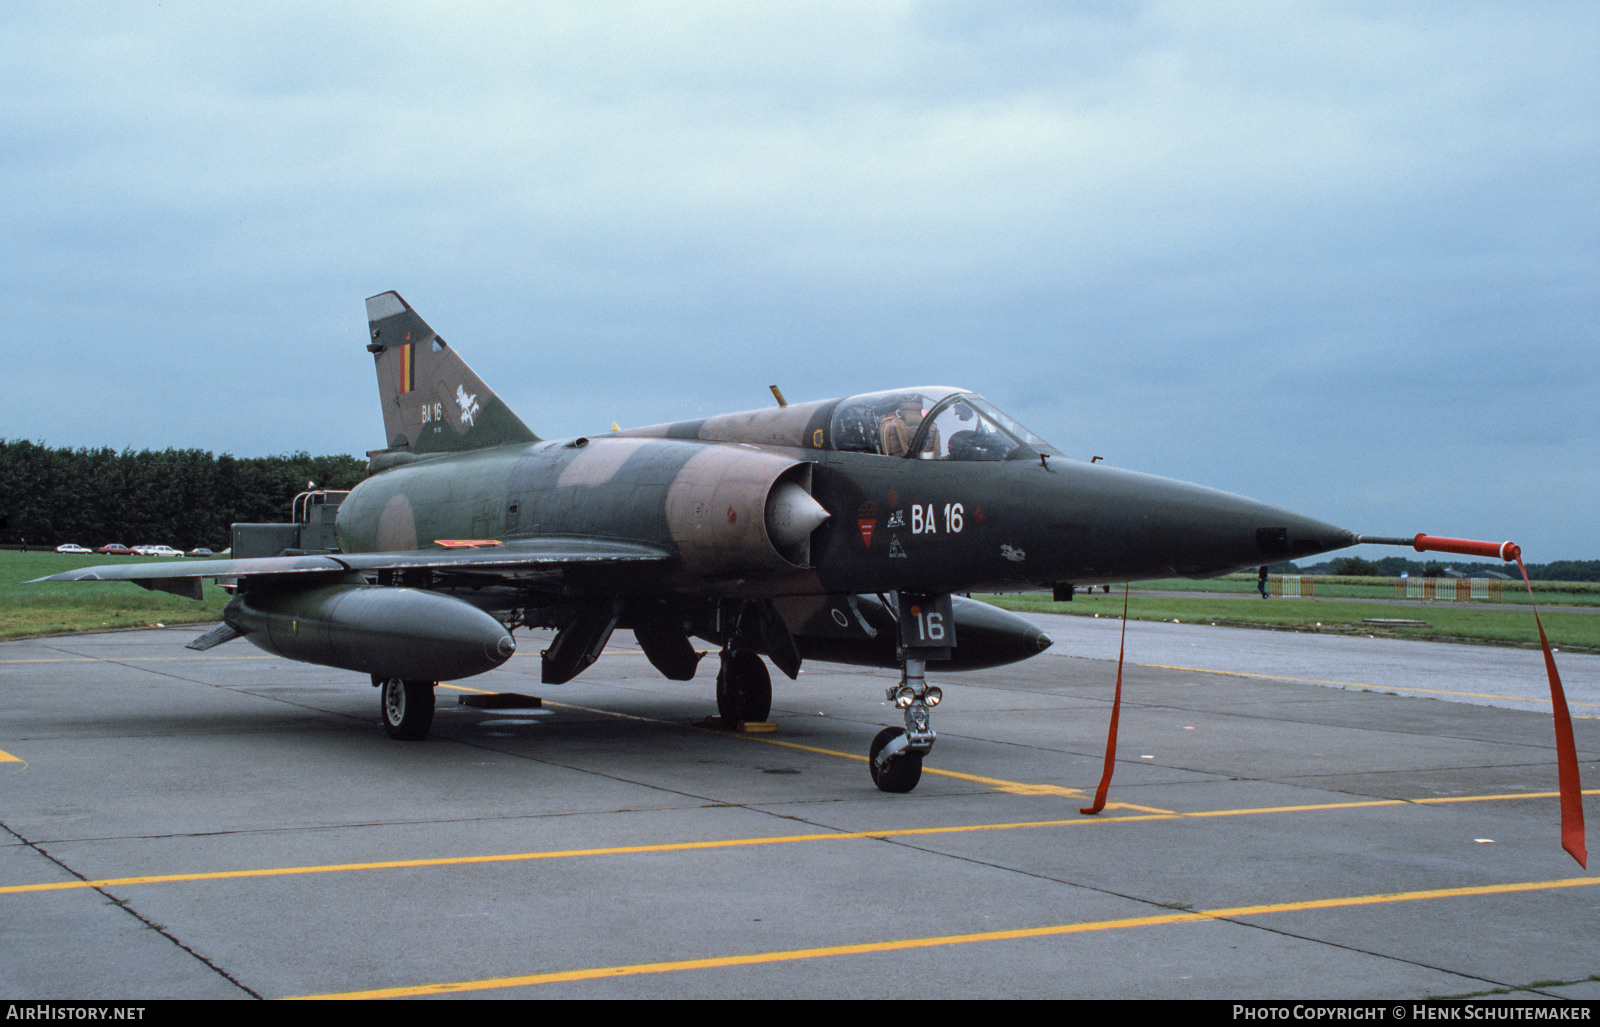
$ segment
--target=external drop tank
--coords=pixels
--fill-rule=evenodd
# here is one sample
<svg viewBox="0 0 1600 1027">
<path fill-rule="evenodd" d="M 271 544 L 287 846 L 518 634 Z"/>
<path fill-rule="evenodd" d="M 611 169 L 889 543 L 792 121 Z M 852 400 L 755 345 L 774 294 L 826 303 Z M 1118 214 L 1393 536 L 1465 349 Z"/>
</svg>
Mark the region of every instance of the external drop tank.
<svg viewBox="0 0 1600 1027">
<path fill-rule="evenodd" d="M 415 589 L 351 584 L 256 588 L 235 597 L 223 612 L 225 621 L 261 649 L 289 659 L 368 673 L 377 678 L 434 681 L 466 677 L 489 671 L 503 664 L 516 650 L 511 633 L 492 616 L 452 596 Z"/>
</svg>

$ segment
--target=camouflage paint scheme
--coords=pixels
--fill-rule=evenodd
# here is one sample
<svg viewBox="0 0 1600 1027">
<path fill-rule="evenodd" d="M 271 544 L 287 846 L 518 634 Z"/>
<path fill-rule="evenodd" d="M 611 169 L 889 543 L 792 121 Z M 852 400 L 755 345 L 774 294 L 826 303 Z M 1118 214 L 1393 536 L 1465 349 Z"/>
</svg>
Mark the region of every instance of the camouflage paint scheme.
<svg viewBox="0 0 1600 1027">
<path fill-rule="evenodd" d="M 688 679 L 699 661 L 691 634 L 722 646 L 717 698 L 724 714 L 764 719 L 770 695 L 760 654 L 793 678 L 806 657 L 903 668 L 922 706 L 922 658 L 965 670 L 1028 658 L 1051 643 L 1023 618 L 953 594 L 1215 574 L 1354 545 L 1349 531 L 1244 498 L 1185 483 L 1069 459 L 977 396 L 951 388 L 914 388 L 761 409 L 553 442 L 536 436 L 396 292 L 366 301 L 387 446 L 370 453 L 369 474 L 338 508 L 336 553 L 87 568 L 45 580 L 133 580 L 145 586 L 194 596 L 201 576 L 224 579 L 237 589 L 222 626 L 191 644 L 202 649 L 241 636 L 282 656 L 367 672 L 384 685 L 385 722 L 396 737 L 422 737 L 404 724 L 406 702 L 432 704 L 432 681 L 491 670 L 511 654 L 516 625 L 559 628 L 544 658 L 544 681 L 560 684 L 590 666 L 616 626 L 633 629 L 653 664 L 669 678 Z M 934 638 L 913 636 L 907 625 L 928 610 L 949 623 Z M 921 753 L 932 742 L 908 721 Z"/>
<path fill-rule="evenodd" d="M 539 441 L 402 300 L 395 314 L 371 322 L 390 449 L 371 454 L 376 474 L 356 488 L 339 511 L 340 545 L 350 554 L 424 548 L 440 539 L 516 540 L 556 536 L 626 540 L 663 546 L 674 559 L 628 573 L 624 594 L 642 596 L 684 593 L 750 598 L 816 594 L 1002 590 L 1219 573 L 1353 545 L 1352 533 L 1238 496 L 1162 478 L 1068 459 L 1048 445 L 1021 447 L 1004 460 L 923 459 L 837 450 L 829 433 L 840 399 L 735 413 L 560 442 Z M 775 480 L 809 470 L 809 492 L 829 516 L 811 536 L 809 560 L 790 560 L 763 538 L 761 508 Z M 432 386 L 409 394 L 396 391 L 398 357 L 391 338 L 423 342 L 417 377 Z M 460 381 L 483 406 L 470 424 L 462 420 L 456 396 Z M 417 410 L 432 403 L 434 419 L 426 424 Z"/>
</svg>

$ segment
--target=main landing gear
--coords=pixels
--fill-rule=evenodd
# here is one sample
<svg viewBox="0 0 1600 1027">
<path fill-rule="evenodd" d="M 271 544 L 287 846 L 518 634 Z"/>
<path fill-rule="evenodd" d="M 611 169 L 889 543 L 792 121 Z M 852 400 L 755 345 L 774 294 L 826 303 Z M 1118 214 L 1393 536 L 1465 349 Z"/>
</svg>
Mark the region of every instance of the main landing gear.
<svg viewBox="0 0 1600 1027">
<path fill-rule="evenodd" d="M 384 726 L 390 737 L 401 740 L 423 740 L 429 732 L 435 713 L 434 681 L 406 680 L 396 677 L 384 679 L 374 676 L 373 684 L 380 688 L 380 710 Z"/>
<path fill-rule="evenodd" d="M 897 621 L 896 656 L 903 670 L 900 682 L 888 689 L 887 698 L 903 713 L 904 727 L 886 727 L 870 743 L 868 766 L 870 777 L 880 790 L 892 793 L 910 793 L 920 781 L 923 761 L 937 737 L 931 725 L 931 709 L 941 703 L 942 691 L 924 680 L 928 660 L 949 660 L 957 640 L 951 595 L 898 593 L 892 602 L 880 596 Z M 758 651 L 764 649 L 777 667 L 793 679 L 799 670 L 800 656 L 792 636 L 771 604 L 759 605 L 749 601 L 731 601 L 716 607 L 715 631 L 707 635 L 722 642 L 716 686 L 717 707 L 724 727 L 766 721 L 771 711 L 771 676 Z"/>
<path fill-rule="evenodd" d="M 758 651 L 765 650 L 776 665 L 793 679 L 798 672 L 800 659 L 788 629 L 770 602 L 739 600 L 720 603 L 715 612 L 716 633 L 722 644 L 716 681 L 716 697 L 719 716 L 723 726 L 732 728 L 741 723 L 767 722 L 771 708 L 771 676 Z"/>
<path fill-rule="evenodd" d="M 769 718 L 771 706 L 771 681 L 770 674 L 760 656 L 753 651 L 724 649 L 720 657 L 720 666 L 716 681 L 716 696 L 719 715 L 724 726 L 742 722 L 762 722 Z"/>
</svg>

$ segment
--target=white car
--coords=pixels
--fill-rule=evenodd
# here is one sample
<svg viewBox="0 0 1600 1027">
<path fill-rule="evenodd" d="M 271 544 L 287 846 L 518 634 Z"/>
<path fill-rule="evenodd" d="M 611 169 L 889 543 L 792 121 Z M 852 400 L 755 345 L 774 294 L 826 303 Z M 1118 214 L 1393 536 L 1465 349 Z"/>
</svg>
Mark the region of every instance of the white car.
<svg viewBox="0 0 1600 1027">
<path fill-rule="evenodd" d="M 76 544 L 69 543 L 60 545 L 56 548 L 56 552 L 66 554 L 80 554 L 87 555 L 92 552 L 88 549 Z"/>
<path fill-rule="evenodd" d="M 165 558 L 182 558 L 184 553 L 169 546 L 162 545 L 135 547 L 135 551 L 141 555 Z"/>
</svg>

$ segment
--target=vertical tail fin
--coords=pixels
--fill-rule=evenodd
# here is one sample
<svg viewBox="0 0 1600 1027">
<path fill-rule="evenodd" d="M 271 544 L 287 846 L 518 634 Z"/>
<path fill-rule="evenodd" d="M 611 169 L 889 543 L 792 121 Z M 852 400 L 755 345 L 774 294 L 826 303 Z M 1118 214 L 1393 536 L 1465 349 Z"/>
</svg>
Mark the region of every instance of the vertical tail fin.
<svg viewBox="0 0 1600 1027">
<path fill-rule="evenodd" d="M 421 454 L 467 450 L 540 440 L 397 293 L 390 291 L 366 299 L 371 339 L 367 349 L 374 354 L 388 450 Z"/>
</svg>

